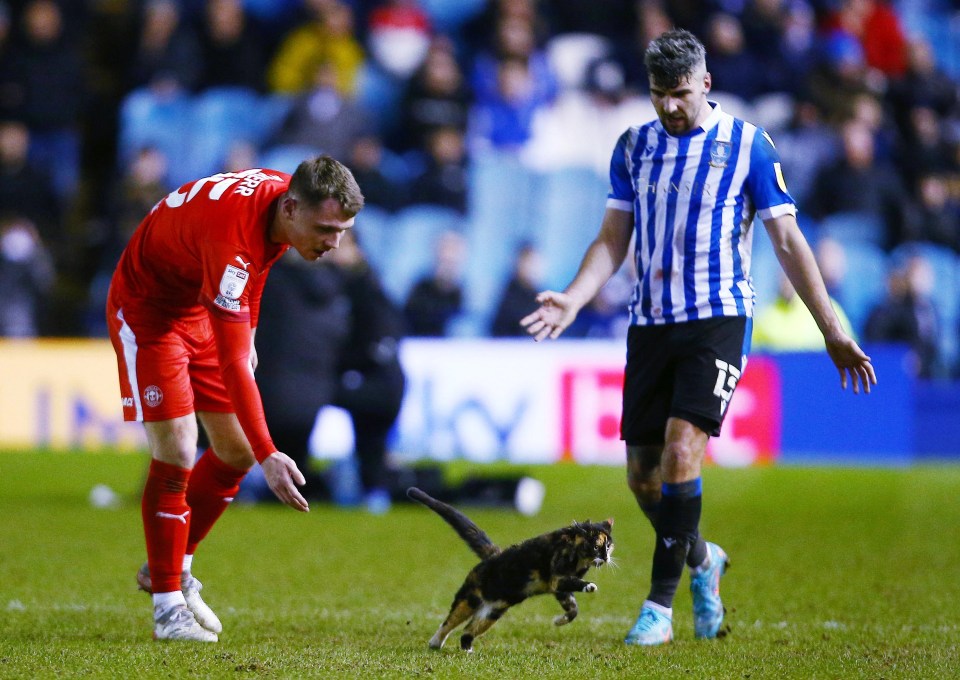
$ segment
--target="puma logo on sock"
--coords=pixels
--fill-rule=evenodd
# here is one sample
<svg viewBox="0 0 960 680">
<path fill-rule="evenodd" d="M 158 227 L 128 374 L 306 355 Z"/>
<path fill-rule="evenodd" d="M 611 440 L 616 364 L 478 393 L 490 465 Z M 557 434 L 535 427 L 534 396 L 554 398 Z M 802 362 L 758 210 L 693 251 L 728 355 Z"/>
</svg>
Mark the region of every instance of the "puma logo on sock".
<svg viewBox="0 0 960 680">
<path fill-rule="evenodd" d="M 186 519 L 190 512 L 190 509 L 181 514 L 175 514 L 163 512 L 157 512 L 155 516 L 162 518 L 175 519 L 179 521 L 184 524 L 188 523 Z"/>
</svg>

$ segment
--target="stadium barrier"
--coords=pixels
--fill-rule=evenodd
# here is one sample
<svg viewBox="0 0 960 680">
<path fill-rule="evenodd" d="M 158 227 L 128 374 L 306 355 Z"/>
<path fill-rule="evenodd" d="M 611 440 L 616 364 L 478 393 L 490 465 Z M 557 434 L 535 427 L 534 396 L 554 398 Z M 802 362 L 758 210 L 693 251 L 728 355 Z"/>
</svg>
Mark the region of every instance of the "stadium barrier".
<svg viewBox="0 0 960 680">
<path fill-rule="evenodd" d="M 529 340 L 405 340 L 401 357 L 409 378 L 408 390 L 392 444 L 398 458 L 543 463 L 561 461 L 620 464 L 624 457 L 618 429 L 625 349 L 622 341 L 572 340 L 536 344 Z M 869 348 L 881 381 L 869 397 L 839 390 L 837 372 L 824 354 L 753 355 L 732 400 L 722 436 L 711 441 L 708 453 L 713 462 L 733 466 L 831 461 L 864 464 L 904 464 L 924 456 L 935 441 L 942 457 L 957 456 L 957 440 L 926 431 L 944 424 L 923 415 L 932 411 L 931 398 L 958 400 L 956 384 L 945 398 L 919 389 L 905 369 L 906 350 L 898 347 Z M 122 422 L 114 354 L 106 340 L 0 341 L 0 449 L 143 450 L 145 439 L 140 425 Z M 348 420 L 327 415 L 313 438 L 315 455 L 333 458 L 349 450 Z M 718 389 L 729 391 L 732 376 L 718 372 Z"/>
</svg>

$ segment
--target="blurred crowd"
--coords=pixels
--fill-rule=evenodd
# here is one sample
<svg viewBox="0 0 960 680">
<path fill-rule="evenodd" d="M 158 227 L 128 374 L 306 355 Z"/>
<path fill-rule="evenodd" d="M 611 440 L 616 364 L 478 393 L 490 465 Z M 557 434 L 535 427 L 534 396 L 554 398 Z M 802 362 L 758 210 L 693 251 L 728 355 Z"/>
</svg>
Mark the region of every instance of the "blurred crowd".
<svg viewBox="0 0 960 680">
<path fill-rule="evenodd" d="M 156 201 L 184 180 L 258 165 L 289 171 L 308 153 L 327 152 L 353 169 L 382 232 L 358 219 L 358 234 L 404 317 L 407 335 L 515 335 L 536 291 L 547 283 L 554 251 L 543 247 L 553 225 L 507 209 L 492 212 L 478 188 L 481 163 L 533 178 L 579 168 L 604 181 L 613 144 L 624 129 L 652 118 L 641 56 L 648 40 L 674 25 L 692 30 L 706 43 L 715 99 L 729 112 L 760 124 L 772 134 L 805 231 L 840 273 L 832 291 L 861 340 L 905 342 L 914 348 L 917 374 L 938 378 L 958 374 L 960 293 L 960 2 L 955 0 L 244 0 L 0 0 L 0 336 L 103 335 L 102 303 L 114 264 L 128 236 Z M 630 271 L 614 279 L 570 332 L 576 337 L 607 337 L 622 334 Z M 405 243 L 387 233 L 426 205 L 443 212 L 448 226 L 409 230 Z M 484 270 L 498 275 L 478 304 L 464 273 L 469 261 L 486 256 L 499 258 Z M 790 291 L 778 290 L 775 275 L 757 304 L 787 313 Z M 592 212 L 561 194 L 559 211 L 582 217 Z M 484 238 L 510 245 L 480 251 L 475 231 L 483 220 Z M 492 199 L 509 205 L 524 183 L 517 181 Z M 421 269 L 398 263 L 418 250 Z M 592 217 L 578 228 L 592 234 L 599 224 Z"/>
</svg>

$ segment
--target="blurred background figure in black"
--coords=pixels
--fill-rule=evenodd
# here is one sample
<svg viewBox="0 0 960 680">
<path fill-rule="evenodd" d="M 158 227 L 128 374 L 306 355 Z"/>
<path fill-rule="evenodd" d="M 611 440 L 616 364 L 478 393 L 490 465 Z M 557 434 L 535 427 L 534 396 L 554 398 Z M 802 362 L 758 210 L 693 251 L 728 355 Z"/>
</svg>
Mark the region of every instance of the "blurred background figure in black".
<svg viewBox="0 0 960 680">
<path fill-rule="evenodd" d="M 947 372 L 939 352 L 938 336 L 942 331 L 939 316 L 931 298 L 931 292 L 934 286 L 934 274 L 929 262 L 921 254 L 912 254 L 899 266 L 892 267 L 887 280 L 887 299 L 880 302 L 873 308 L 867 320 L 864 335 L 865 340 L 882 343 L 903 343 L 911 347 L 912 372 L 921 377 L 928 378 Z"/>
<path fill-rule="evenodd" d="M 390 508 L 391 474 L 387 467 L 388 439 L 402 404 L 405 382 L 398 355 L 403 329 L 403 316 L 386 294 L 359 248 L 353 232 L 345 233 L 339 248 L 314 265 L 286 256 L 274 266 L 263 296 L 257 340 L 260 361 L 257 373 L 267 419 L 278 448 L 293 458 L 308 480 L 304 493 L 308 498 L 350 504 L 364 502 L 371 511 L 382 512 Z M 319 410 L 327 405 L 345 409 L 353 424 L 354 458 L 331 466 L 327 475 L 319 474 L 310 463 L 310 442 Z M 355 471 L 359 472 L 356 484 L 346 477 Z"/>
<path fill-rule="evenodd" d="M 387 465 L 389 437 L 399 414 L 405 390 L 405 378 L 399 359 L 399 346 L 404 334 L 404 320 L 401 312 L 385 292 L 376 274 L 368 264 L 352 230 L 344 235 L 338 249 L 327 256 L 340 275 L 342 290 L 349 303 L 349 331 L 340 353 L 337 368 L 339 380 L 334 393 L 333 404 L 347 411 L 353 423 L 356 461 L 359 466 L 359 479 L 364 502 L 370 512 L 382 512 L 389 508 L 391 495 L 402 493 L 405 489 L 394 489 L 394 475 Z"/>
<path fill-rule="evenodd" d="M 448 325 L 453 318 L 463 311 L 463 290 L 462 285 L 463 271 L 466 254 L 466 243 L 464 237 L 455 231 L 449 230 L 440 235 L 436 244 L 434 270 L 415 283 L 405 303 L 404 311 L 410 335 L 426 337 L 443 337 L 447 335 Z"/>
<path fill-rule="evenodd" d="M 35 227 L 27 218 L 13 217 L 8 219 L 0 219 L 0 289 L 3 293 L 0 299 L 0 337 L 28 338 L 38 336 L 39 323 L 54 277 L 52 259 L 43 244 Z"/>
<path fill-rule="evenodd" d="M 296 461 L 307 480 L 303 493 L 310 500 L 323 500 L 329 497 L 324 480 L 310 465 L 310 439 L 319 409 L 332 403 L 337 389 L 340 354 L 350 331 L 350 311 L 338 269 L 326 263 L 310 264 L 288 254 L 275 264 L 263 295 L 256 339 L 259 362 L 256 372 L 267 421 L 277 447 Z"/>
<path fill-rule="evenodd" d="M 371 125 L 367 113 L 356 101 L 343 96 L 337 89 L 337 72 L 333 62 L 323 62 L 317 68 L 313 86 L 295 97 L 292 106 L 279 131 L 271 143 L 283 145 L 301 145 L 327 154 L 344 162 L 348 162 L 351 149 L 356 141 L 371 131 Z"/>
<path fill-rule="evenodd" d="M 491 336 L 496 337 L 525 337 L 526 333 L 519 323 L 521 319 L 536 310 L 537 304 L 535 299 L 542 284 L 543 264 L 541 255 L 532 243 L 523 243 L 518 251 L 512 275 L 500 298 L 491 328 Z"/>
</svg>

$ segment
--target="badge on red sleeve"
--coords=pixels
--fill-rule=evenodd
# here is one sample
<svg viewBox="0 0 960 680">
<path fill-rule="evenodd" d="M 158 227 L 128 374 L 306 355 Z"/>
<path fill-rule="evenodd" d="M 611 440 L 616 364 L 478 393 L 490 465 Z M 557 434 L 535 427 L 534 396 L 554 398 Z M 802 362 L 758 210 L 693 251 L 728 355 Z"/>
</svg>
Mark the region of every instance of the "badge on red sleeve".
<svg viewBox="0 0 960 680">
<path fill-rule="evenodd" d="M 249 278 L 248 272 L 232 265 L 227 265 L 219 285 L 219 294 L 214 301 L 215 304 L 229 311 L 239 311 L 240 307 L 239 297 L 241 297 Z"/>
</svg>

